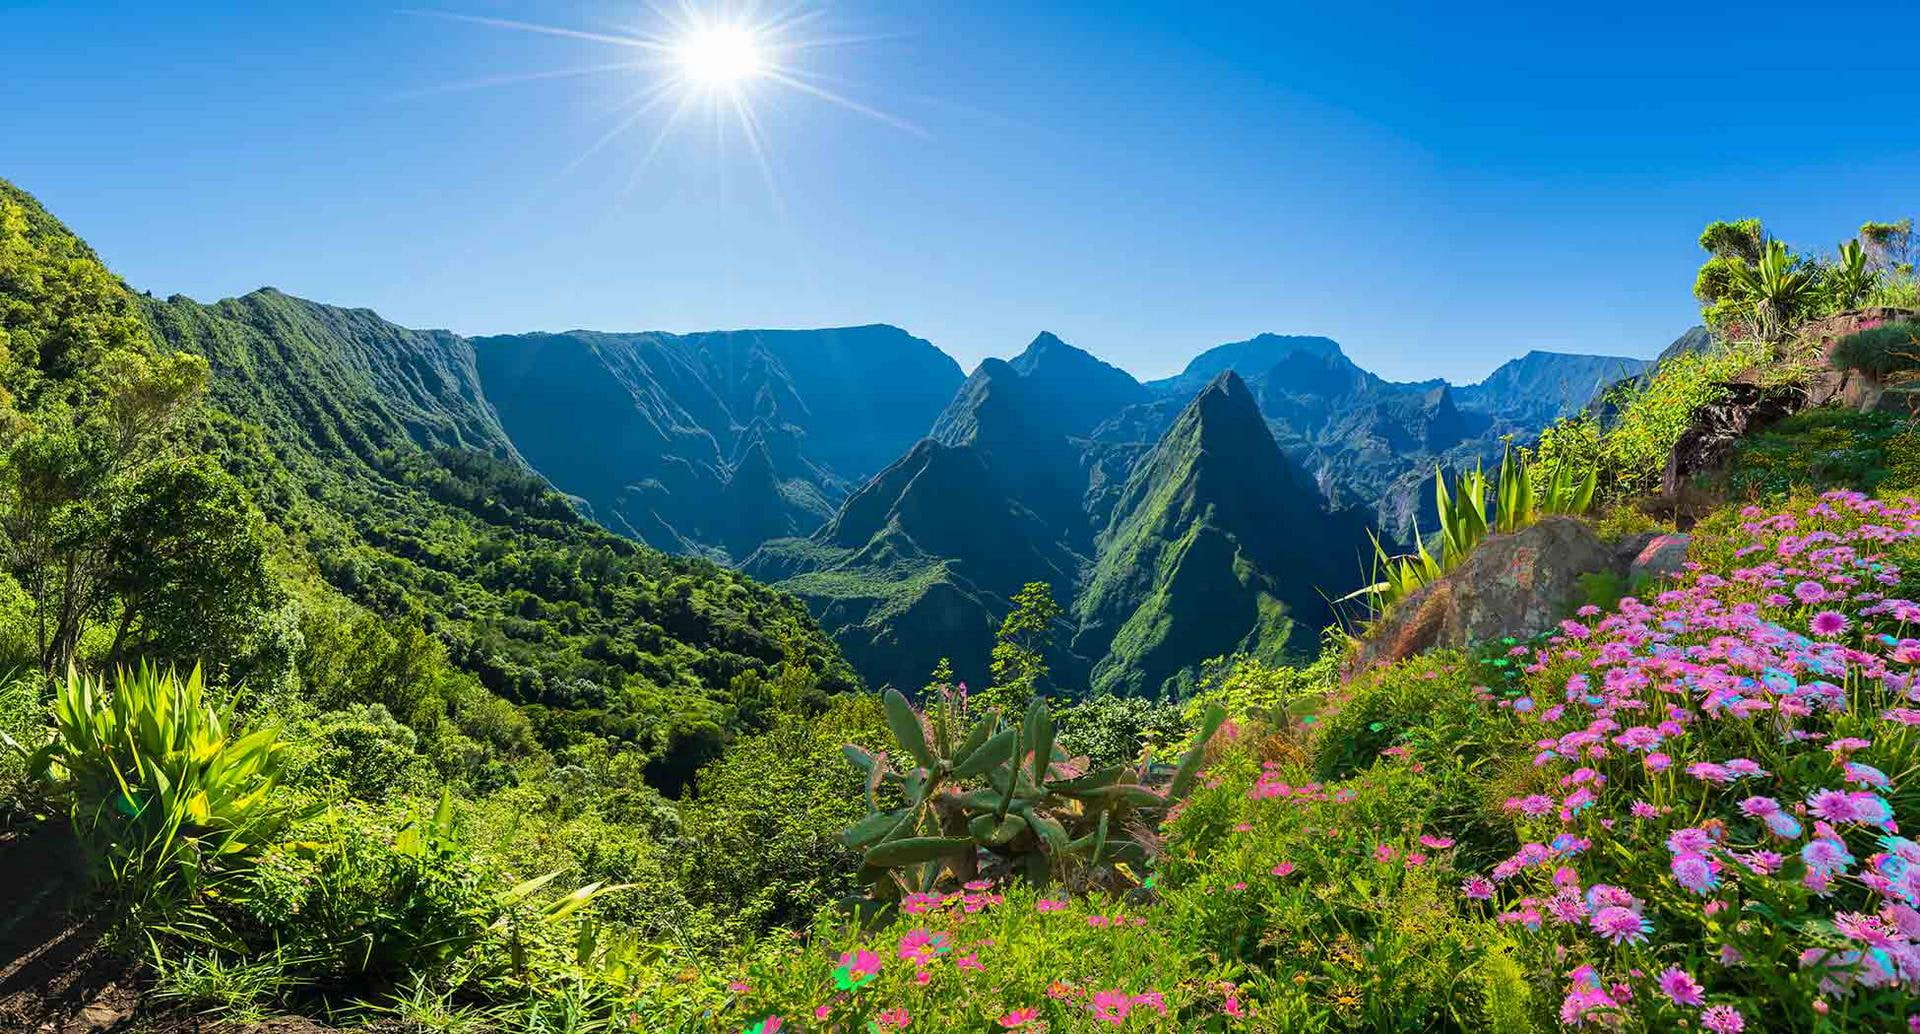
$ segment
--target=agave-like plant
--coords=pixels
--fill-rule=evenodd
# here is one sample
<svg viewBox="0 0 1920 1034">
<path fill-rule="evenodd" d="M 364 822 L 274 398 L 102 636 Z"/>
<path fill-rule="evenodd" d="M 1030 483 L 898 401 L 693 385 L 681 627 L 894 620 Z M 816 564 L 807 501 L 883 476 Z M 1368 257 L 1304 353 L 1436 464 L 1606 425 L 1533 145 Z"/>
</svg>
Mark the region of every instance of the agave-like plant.
<svg viewBox="0 0 1920 1034">
<path fill-rule="evenodd" d="M 73 828 L 103 883 L 134 906 L 179 904 L 214 886 L 259 853 L 296 814 L 276 791 L 284 746 L 275 727 L 237 734 L 230 711 L 207 700 L 199 667 L 185 677 L 146 665 L 116 671 L 111 689 L 100 677 L 71 671 L 53 698 L 53 738 L 27 756 L 27 771 L 68 807 Z"/>
<path fill-rule="evenodd" d="M 1173 767 L 1148 762 L 1089 770 L 1087 757 L 1069 757 L 1057 742 L 1048 703 L 1037 697 L 1018 722 L 1004 722 L 997 708 L 972 716 L 965 693 L 945 690 L 929 715 L 917 710 L 898 690 L 888 689 L 883 699 L 888 725 L 900 749 L 899 769 L 887 752 L 873 753 L 851 744 L 843 748 L 848 759 L 865 773 L 870 814 L 842 834 L 845 845 L 863 851 L 863 876 L 880 900 L 933 890 L 945 873 L 965 882 L 980 876 L 982 863 L 1041 885 L 1056 879 L 1082 886 L 1103 881 L 1117 884 L 1125 866 L 1145 867 L 1146 845 L 1170 809 L 1187 795 L 1199 773 L 1205 746 L 1227 716 L 1217 704 L 1205 711 L 1191 745 Z"/>
<path fill-rule="evenodd" d="M 1879 280 L 1879 272 L 1870 262 L 1866 249 L 1857 238 L 1840 243 L 1838 251 L 1838 261 L 1826 271 L 1826 286 L 1834 301 L 1842 308 L 1850 308 L 1858 304 L 1874 290 Z"/>
<path fill-rule="evenodd" d="M 1816 285 L 1815 271 L 1792 254 L 1784 242 L 1773 239 L 1766 241 L 1756 264 L 1738 263 L 1728 269 L 1728 287 L 1734 299 L 1748 311 L 1754 322 L 1754 327 L 1763 340 L 1774 341 L 1783 336 L 1811 299 Z"/>
<path fill-rule="evenodd" d="M 1493 487 L 1494 509 L 1490 517 L 1487 507 L 1489 481 L 1480 465 L 1457 476 L 1453 491 L 1448 490 L 1443 470 L 1435 469 L 1436 506 L 1440 518 L 1439 553 L 1436 557 L 1415 527 L 1415 553 L 1391 556 L 1375 534 L 1373 579 L 1337 602 L 1367 597 L 1378 612 L 1455 569 L 1491 533 L 1510 534 L 1538 522 L 1543 515 L 1583 515 L 1591 507 L 1598 480 L 1597 467 L 1577 474 L 1571 464 L 1561 460 L 1544 483 L 1537 482 L 1530 461 L 1507 445 L 1496 483 Z"/>
</svg>

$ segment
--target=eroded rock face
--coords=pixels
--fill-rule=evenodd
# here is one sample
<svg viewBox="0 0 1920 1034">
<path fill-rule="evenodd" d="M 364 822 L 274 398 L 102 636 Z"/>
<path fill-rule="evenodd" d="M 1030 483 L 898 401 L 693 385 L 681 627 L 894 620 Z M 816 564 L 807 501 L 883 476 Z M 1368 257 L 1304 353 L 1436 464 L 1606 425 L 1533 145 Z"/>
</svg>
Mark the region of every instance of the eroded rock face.
<svg viewBox="0 0 1920 1034">
<path fill-rule="evenodd" d="M 1397 661 L 1438 646 L 1457 647 L 1507 636 L 1526 636 L 1542 631 L 1564 616 L 1580 592 L 1579 577 L 1596 572 L 1622 572 L 1622 553 L 1603 542 L 1583 521 L 1567 517 L 1550 517 L 1515 534 L 1489 537 L 1452 573 L 1406 598 L 1382 620 L 1362 648 L 1356 666 L 1362 668 Z"/>
<path fill-rule="evenodd" d="M 1661 492 L 1662 496 L 1677 497 L 1686 483 L 1695 475 L 1722 468 L 1740 439 L 1804 408 L 1807 398 L 1805 391 L 1796 387 L 1771 387 L 1743 380 L 1722 383 L 1727 395 L 1723 401 L 1697 407 L 1691 415 L 1689 425 L 1675 444 L 1662 477 Z"/>
</svg>

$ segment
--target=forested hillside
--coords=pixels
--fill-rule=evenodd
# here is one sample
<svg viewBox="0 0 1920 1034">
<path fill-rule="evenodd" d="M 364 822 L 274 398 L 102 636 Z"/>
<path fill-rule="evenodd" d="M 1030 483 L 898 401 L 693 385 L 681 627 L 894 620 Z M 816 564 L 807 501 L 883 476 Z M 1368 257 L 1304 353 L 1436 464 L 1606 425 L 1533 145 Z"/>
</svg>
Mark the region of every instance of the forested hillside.
<svg viewBox="0 0 1920 1034">
<path fill-rule="evenodd" d="M 795 601 L 704 561 L 666 556 L 592 526 L 524 465 L 481 394 L 470 345 L 449 333 L 403 330 L 366 311 L 327 307 L 268 290 L 214 304 L 134 297 L 70 233 L 10 184 L 4 191 L 12 224 L 14 391 L 40 435 L 75 427 L 63 449 L 87 446 L 88 420 L 118 419 L 78 385 L 122 383 L 145 426 L 115 427 L 131 455 L 44 501 L 17 500 L 16 519 L 61 524 L 85 516 L 126 556 L 137 523 L 187 521 L 170 540 L 137 546 L 162 555 L 183 583 L 255 556 L 247 593 L 201 611 L 202 636 L 185 639 L 179 626 L 195 607 L 168 597 L 175 587 L 77 585 L 59 603 L 75 644 L 50 646 L 46 663 L 58 665 L 100 635 L 109 658 L 133 655 L 207 664 L 250 683 L 336 706 L 377 702 L 423 734 L 447 725 L 449 755 L 472 755 L 504 779 L 503 757 L 605 737 L 643 752 L 655 784 L 674 792 L 735 733 L 762 725 L 769 677 L 787 660 L 823 673 L 822 692 L 851 687 L 852 676 Z M 30 595 L 55 595 L 32 580 L 68 552 L 91 547 L 52 535 L 47 556 L 15 561 Z M 238 543 L 198 542 L 219 523 Z M 492 714 L 489 693 L 522 708 Z M 43 331 L 37 322 L 50 310 L 65 321 Z M 166 608 L 172 631 L 144 608 Z"/>
</svg>

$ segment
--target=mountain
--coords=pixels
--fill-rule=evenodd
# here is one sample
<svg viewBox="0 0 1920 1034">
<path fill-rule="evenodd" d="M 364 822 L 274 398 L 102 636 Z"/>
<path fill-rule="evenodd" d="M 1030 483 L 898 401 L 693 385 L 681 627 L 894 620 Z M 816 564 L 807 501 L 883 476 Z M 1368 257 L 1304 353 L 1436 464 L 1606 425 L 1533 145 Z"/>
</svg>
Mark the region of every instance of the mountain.
<svg viewBox="0 0 1920 1034">
<path fill-rule="evenodd" d="M 1500 422 L 1536 430 L 1560 418 L 1581 411 L 1598 391 L 1624 379 L 1637 377 L 1653 365 L 1649 361 L 1619 357 L 1552 353 L 1535 350 L 1501 365 L 1482 382 L 1458 389 L 1458 402 L 1463 409 L 1493 416 Z"/>
<path fill-rule="evenodd" d="M 977 685 L 985 678 L 993 633 L 1023 584 L 1044 580 L 1066 607 L 1051 660 L 1056 684 L 1077 693 L 1089 683 L 1122 691 L 1156 691 L 1173 676 L 1222 651 L 1246 646 L 1269 654 L 1301 642 L 1291 618 L 1297 614 L 1310 642 L 1326 613 L 1317 589 L 1357 581 L 1362 522 L 1324 512 L 1314 483 L 1279 451 L 1246 384 L 1229 372 L 1161 420 L 1168 401 L 1128 375 L 1047 333 L 1010 361 L 987 359 L 967 379 L 924 440 L 848 500 L 831 522 L 810 538 L 769 541 L 746 562 L 745 571 L 802 597 L 870 682 L 914 688 L 944 656 L 961 679 Z"/>
<path fill-rule="evenodd" d="M 481 384 L 520 453 L 556 487 L 574 496 L 604 525 L 655 547 L 724 561 L 742 559 L 766 539 L 807 534 L 822 525 L 851 492 L 922 436 L 963 379 L 957 363 L 928 343 L 894 327 L 878 325 L 820 330 L 750 330 L 694 334 L 573 332 L 474 338 Z"/>
<path fill-rule="evenodd" d="M 1148 388 L 1160 394 L 1189 396 L 1205 387 L 1221 372 L 1231 370 L 1246 378 L 1261 375 L 1292 356 L 1302 355 L 1328 361 L 1346 359 L 1338 344 L 1331 339 L 1318 336 L 1297 336 L 1263 333 L 1251 339 L 1212 347 L 1191 360 L 1181 374 L 1147 383 Z"/>
<path fill-rule="evenodd" d="M 1360 569 L 1366 522 L 1322 513 L 1318 488 L 1278 448 L 1246 383 L 1227 366 L 1184 408 L 1150 454 L 1137 466 L 1114 502 L 1113 515 L 1097 545 L 1097 559 L 1072 608 L 1078 625 L 1072 652 L 1094 658 L 1089 689 L 1129 694 L 1158 692 L 1201 659 L 1244 651 L 1275 659 L 1291 647 L 1310 652 L 1332 615 L 1322 590 L 1347 584 Z"/>
<path fill-rule="evenodd" d="M 1128 375 L 1049 334 L 1041 334 L 1012 362 L 988 358 L 961 385 L 923 440 L 847 500 L 832 520 L 809 538 L 770 541 L 748 559 L 743 570 L 802 597 L 839 642 L 851 662 L 874 683 L 916 688 L 942 657 L 950 657 L 961 679 L 982 685 L 993 634 L 1016 592 L 1029 581 L 1047 581 L 1058 598 L 1070 600 L 1094 537 L 1081 506 L 1079 435 L 1090 429 L 1105 412 L 1145 397 L 1145 390 Z M 1057 664 L 1064 675 L 1081 666 L 1063 655 Z"/>
<path fill-rule="evenodd" d="M 826 688 L 854 686 L 854 675 L 796 600 L 704 560 L 666 555 L 593 525 L 525 465 L 485 393 L 474 346 L 454 334 L 403 329 L 364 309 L 334 308 L 267 289 L 207 305 L 182 297 L 140 299 L 146 320 L 162 347 L 205 356 L 211 370 L 205 446 L 245 484 L 274 528 L 284 553 L 282 566 L 319 583 L 294 594 L 311 600 L 315 588 L 338 595 L 404 635 L 416 628 L 443 643 L 449 659 L 488 690 L 527 709 L 553 746 L 591 733 L 633 743 L 645 752 L 654 784 L 672 793 L 762 706 L 741 692 L 768 679 L 785 658 L 802 661 L 824 675 Z M 374 633 L 331 627 L 323 604 L 304 604 L 298 633 L 310 645 Z M 748 456 L 738 467 L 748 477 L 765 462 Z"/>
<path fill-rule="evenodd" d="M 1503 435 L 1531 436 L 1550 422 L 1584 407 L 1595 385 L 1636 374 L 1647 365 L 1639 360 L 1535 351 L 1502 366 L 1480 384 L 1457 387 L 1440 380 L 1389 382 L 1356 365 L 1330 338 L 1267 335 L 1219 346 L 1197 355 L 1180 375 L 1147 384 L 1160 398 L 1148 406 L 1124 413 L 1094 434 L 1103 441 L 1139 441 L 1145 431 L 1166 426 L 1195 387 L 1229 368 L 1246 381 L 1280 447 L 1310 473 L 1331 506 L 1367 508 L 1387 538 L 1406 543 L 1416 527 L 1433 528 L 1431 493 L 1423 490 L 1435 466 L 1459 468 L 1498 460 Z"/>
</svg>

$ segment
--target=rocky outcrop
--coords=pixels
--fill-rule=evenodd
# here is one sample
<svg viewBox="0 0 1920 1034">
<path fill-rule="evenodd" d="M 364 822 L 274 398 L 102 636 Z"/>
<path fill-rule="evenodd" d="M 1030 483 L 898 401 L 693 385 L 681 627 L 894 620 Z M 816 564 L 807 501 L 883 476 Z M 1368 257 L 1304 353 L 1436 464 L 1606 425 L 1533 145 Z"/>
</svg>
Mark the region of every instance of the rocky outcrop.
<svg viewBox="0 0 1920 1034">
<path fill-rule="evenodd" d="M 1697 407 L 1669 456 L 1660 487 L 1661 496 L 1679 497 L 1685 484 L 1697 474 L 1719 469 L 1730 456 L 1738 440 L 1806 407 L 1808 396 L 1803 388 L 1795 386 L 1769 386 L 1757 382 L 1758 377 L 1722 383 L 1727 395 L 1722 400 Z"/>
<path fill-rule="evenodd" d="M 1435 647 L 1458 647 L 1508 636 L 1527 636 L 1547 629 L 1564 616 L 1580 592 L 1579 577 L 1593 573 L 1623 573 L 1659 539 L 1643 539 L 1624 550 L 1608 546 L 1585 522 L 1569 517 L 1550 517 L 1516 533 L 1489 537 L 1454 571 L 1402 600 L 1376 624 L 1356 659 L 1356 669 L 1399 661 Z"/>
</svg>

